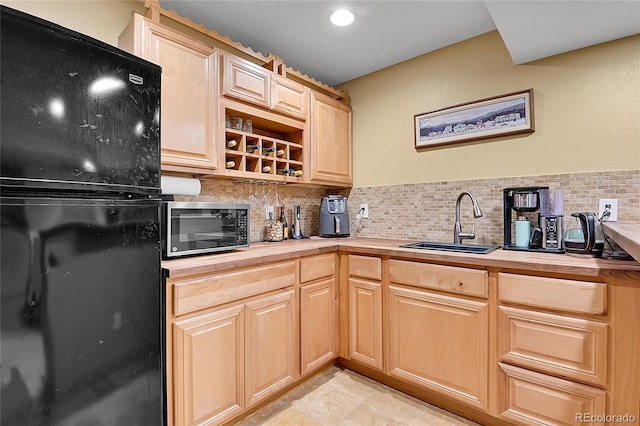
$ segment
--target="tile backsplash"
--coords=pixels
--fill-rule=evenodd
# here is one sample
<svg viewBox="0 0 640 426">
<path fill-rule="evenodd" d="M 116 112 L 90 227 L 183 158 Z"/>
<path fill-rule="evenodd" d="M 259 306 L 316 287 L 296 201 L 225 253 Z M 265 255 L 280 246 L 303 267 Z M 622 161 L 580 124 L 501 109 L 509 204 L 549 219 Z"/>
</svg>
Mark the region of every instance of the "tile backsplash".
<svg viewBox="0 0 640 426">
<path fill-rule="evenodd" d="M 472 224 L 476 225 L 476 238 L 473 242 L 503 244 L 503 232 L 502 189 L 507 187 L 548 186 L 552 192 L 561 187 L 565 192 L 565 221 L 575 211 L 597 211 L 599 198 L 618 198 L 618 220 L 626 222 L 640 222 L 640 170 L 632 171 L 599 172 L 455 181 L 437 182 L 339 189 L 313 188 L 294 185 L 281 185 L 240 182 L 229 180 L 202 180 L 202 191 L 200 197 L 176 196 L 176 200 L 234 202 L 251 202 L 251 242 L 264 241 L 267 222 L 260 200 L 265 199 L 271 204 L 275 203 L 276 195 L 285 208 L 289 225 L 293 220 L 293 205 L 300 204 L 302 229 L 305 235 L 317 235 L 319 227 L 319 213 L 320 201 L 325 195 L 336 194 L 347 196 L 352 224 L 351 235 L 357 236 L 444 241 L 452 241 L 455 218 L 455 204 L 459 194 L 466 190 L 475 193 L 484 216 L 474 220 L 470 201 L 467 196 L 462 200 L 461 213 L 463 231 L 470 232 Z M 361 203 L 369 204 L 369 218 L 357 221 L 355 217 Z M 250 200 L 251 193 L 258 196 Z"/>
<path fill-rule="evenodd" d="M 640 171 L 582 173 L 456 181 L 354 188 L 348 194 L 351 217 L 355 217 L 361 203 L 369 204 L 369 219 L 363 219 L 352 227 L 352 235 L 362 236 L 440 241 L 452 241 L 455 221 L 455 204 L 459 194 L 466 190 L 475 193 L 484 217 L 473 219 L 471 202 L 467 196 L 462 200 L 461 213 L 463 231 L 470 232 L 472 225 L 476 225 L 476 238 L 473 242 L 489 244 L 503 244 L 503 187 L 549 186 L 551 192 L 562 187 L 565 192 L 564 218 L 565 224 L 572 212 L 587 211 L 598 213 L 598 200 L 602 198 L 618 198 L 618 222 L 640 222 Z"/>
<path fill-rule="evenodd" d="M 276 194 L 280 204 L 284 205 L 288 224 L 293 225 L 293 205 L 301 205 L 301 227 L 304 235 L 317 235 L 319 227 L 319 215 L 320 201 L 325 195 L 336 192 L 321 188 L 313 188 L 280 184 L 255 182 L 218 179 L 205 179 L 200 181 L 202 187 L 200 196 L 174 196 L 177 201 L 205 201 L 245 203 L 250 203 L 251 213 L 251 242 L 265 241 L 265 228 L 269 221 L 265 218 L 264 201 L 272 205 L 276 205 Z M 275 219 L 279 216 L 279 207 L 274 208 Z"/>
</svg>

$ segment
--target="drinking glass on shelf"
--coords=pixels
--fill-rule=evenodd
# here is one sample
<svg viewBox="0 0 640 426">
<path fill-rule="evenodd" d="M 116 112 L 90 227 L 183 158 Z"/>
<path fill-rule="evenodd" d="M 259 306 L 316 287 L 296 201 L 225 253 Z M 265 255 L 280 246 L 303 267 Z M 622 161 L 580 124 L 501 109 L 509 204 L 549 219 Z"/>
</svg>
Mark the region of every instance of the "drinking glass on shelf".
<svg viewBox="0 0 640 426">
<path fill-rule="evenodd" d="M 242 122 L 242 131 L 249 133 L 252 133 L 253 129 L 252 128 L 252 120 L 246 119 Z"/>
<path fill-rule="evenodd" d="M 269 196 L 271 192 L 271 190 L 270 186 L 267 181 L 262 180 L 261 183 L 262 189 L 260 193 L 259 199 L 261 203 L 264 210 L 268 209 L 269 203 Z"/>
<path fill-rule="evenodd" d="M 244 184 L 246 189 L 248 186 L 247 197 L 247 198 L 250 204 L 255 207 L 259 206 L 259 202 L 258 198 L 255 194 L 254 184 L 253 180 L 248 180 L 242 183 Z"/>
<path fill-rule="evenodd" d="M 275 208 L 280 208 L 278 207 L 282 205 L 282 202 L 278 194 L 278 182 L 274 182 L 275 190 L 274 200 L 274 204 Z"/>
<path fill-rule="evenodd" d="M 240 117 L 236 117 L 232 116 L 231 118 L 230 116 L 230 128 L 234 129 L 235 130 L 242 130 L 243 123 L 243 119 Z"/>
</svg>

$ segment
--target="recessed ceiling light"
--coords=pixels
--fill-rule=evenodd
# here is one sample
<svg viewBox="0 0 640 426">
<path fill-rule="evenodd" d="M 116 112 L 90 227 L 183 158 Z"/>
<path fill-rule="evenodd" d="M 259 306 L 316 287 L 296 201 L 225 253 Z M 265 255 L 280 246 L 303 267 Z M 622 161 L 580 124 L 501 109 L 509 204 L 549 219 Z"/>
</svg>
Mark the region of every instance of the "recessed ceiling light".
<svg viewBox="0 0 640 426">
<path fill-rule="evenodd" d="M 336 11 L 331 15 L 330 19 L 333 24 L 337 26 L 346 26 L 351 24 L 354 20 L 354 14 L 349 11 L 345 9 L 341 9 Z"/>
</svg>

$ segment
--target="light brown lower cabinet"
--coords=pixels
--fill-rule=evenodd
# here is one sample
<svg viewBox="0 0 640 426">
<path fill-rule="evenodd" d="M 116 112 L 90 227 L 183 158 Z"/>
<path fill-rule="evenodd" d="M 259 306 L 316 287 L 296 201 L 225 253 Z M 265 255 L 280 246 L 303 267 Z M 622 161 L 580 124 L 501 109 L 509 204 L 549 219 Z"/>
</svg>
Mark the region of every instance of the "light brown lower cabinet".
<svg viewBox="0 0 640 426">
<path fill-rule="evenodd" d="M 597 418 L 606 412 L 606 391 L 589 386 L 531 371 L 506 364 L 500 363 L 499 380 L 499 389 L 502 394 L 499 399 L 501 403 L 500 410 L 503 417 L 518 424 L 535 425 L 603 425 L 604 422 L 592 421 L 587 419 Z"/>
<path fill-rule="evenodd" d="M 388 286 L 388 348 L 389 375 L 419 386 L 432 390 L 481 409 L 487 409 L 489 333 L 489 303 L 396 286 Z"/>
<path fill-rule="evenodd" d="M 498 276 L 498 298 L 500 304 L 497 309 L 498 347 L 499 368 L 498 373 L 499 388 L 498 402 L 500 415 L 505 419 L 521 424 L 536 425 L 548 425 L 605 424 L 596 417 L 607 413 L 607 392 L 610 363 L 609 338 L 609 326 L 604 315 L 607 311 L 607 283 L 500 272 Z M 508 303 L 514 306 L 501 305 Z"/>
<path fill-rule="evenodd" d="M 448 265 L 351 253 L 338 255 L 332 252 L 240 269 L 168 279 L 167 295 L 168 333 L 167 372 L 172 381 L 168 385 L 168 413 L 170 425 L 214 425 L 232 421 L 335 359 L 338 354 L 357 371 L 360 364 L 364 373 L 484 424 L 569 425 L 604 425 L 603 416 L 624 416 L 625 424 L 640 424 L 640 363 L 637 326 L 640 322 L 640 295 L 636 273 L 613 278 L 569 276 L 556 277 L 533 273 Z"/>
<path fill-rule="evenodd" d="M 300 342 L 301 374 L 306 375 L 334 359 L 337 355 L 337 335 L 338 331 L 337 316 L 337 307 L 335 283 L 335 279 L 333 276 L 315 283 L 301 286 L 300 291 Z"/>
<path fill-rule="evenodd" d="M 382 282 L 381 259 L 373 257 L 354 255 L 350 255 L 348 260 L 349 266 L 348 293 L 349 325 L 348 352 L 349 358 L 353 360 L 381 371 L 383 370 L 383 287 Z"/>
<path fill-rule="evenodd" d="M 173 394 L 175 424 L 185 426 L 206 423 L 217 424 L 241 412 L 244 407 L 244 306 L 240 304 L 232 307 L 223 309 L 189 319 L 175 322 L 173 326 L 174 343 L 173 348 L 174 370 Z"/>
<path fill-rule="evenodd" d="M 305 257 L 300 260 L 300 303 L 299 307 L 300 317 L 300 369 L 302 377 L 307 375 L 333 360 L 337 357 L 338 337 L 338 322 L 337 279 L 337 254 L 332 252 L 324 254 Z"/>
<path fill-rule="evenodd" d="M 295 379 L 295 294 L 294 289 L 261 297 L 250 301 L 177 322 L 173 324 L 174 392 L 175 425 L 220 424 L 281 389 Z"/>
<path fill-rule="evenodd" d="M 245 360 L 246 406 L 250 407 L 293 381 L 296 374 L 295 354 L 297 349 L 296 341 L 295 312 L 295 293 L 293 289 L 282 293 L 268 296 L 246 303 L 245 320 Z"/>
<path fill-rule="evenodd" d="M 382 371 L 383 367 L 382 322 L 382 284 L 355 278 L 349 278 L 349 355 L 351 359 Z"/>
</svg>

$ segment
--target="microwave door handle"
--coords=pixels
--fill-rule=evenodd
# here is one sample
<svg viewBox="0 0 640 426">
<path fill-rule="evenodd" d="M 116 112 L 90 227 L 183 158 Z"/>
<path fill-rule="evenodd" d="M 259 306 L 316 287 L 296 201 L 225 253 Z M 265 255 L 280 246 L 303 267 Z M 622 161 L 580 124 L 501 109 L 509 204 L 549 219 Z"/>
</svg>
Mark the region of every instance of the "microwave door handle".
<svg viewBox="0 0 640 426">
<path fill-rule="evenodd" d="M 340 234 L 341 232 L 341 222 L 339 217 L 338 216 L 334 216 L 335 232 L 336 234 Z"/>
</svg>

